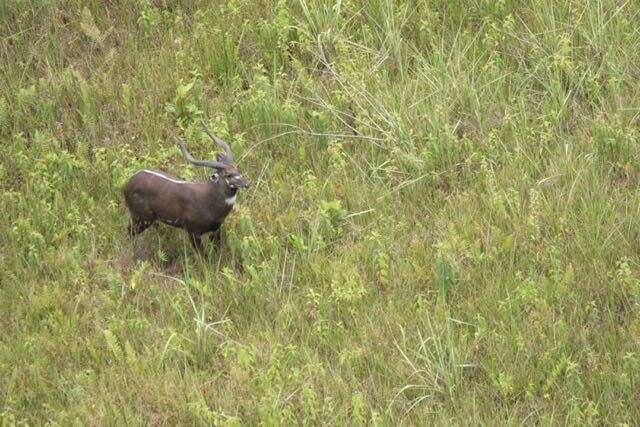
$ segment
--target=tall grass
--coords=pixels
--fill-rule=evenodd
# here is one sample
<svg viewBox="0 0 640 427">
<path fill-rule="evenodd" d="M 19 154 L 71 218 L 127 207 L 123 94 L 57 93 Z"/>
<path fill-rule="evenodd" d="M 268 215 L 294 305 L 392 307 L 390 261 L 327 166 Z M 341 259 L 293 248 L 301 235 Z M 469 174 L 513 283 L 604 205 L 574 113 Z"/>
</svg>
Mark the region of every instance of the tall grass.
<svg viewBox="0 0 640 427">
<path fill-rule="evenodd" d="M 0 418 L 3 424 L 79 423 L 318 424 L 528 423 L 631 424 L 639 418 L 640 304 L 638 120 L 639 3 L 608 0 L 582 1 L 282 0 L 276 2 L 130 1 L 0 1 L 0 245 Z M 199 156 L 213 157 L 213 148 L 197 129 L 202 117 L 231 144 L 253 188 L 243 193 L 224 227 L 222 248 L 209 247 L 206 259 L 195 255 L 183 233 L 161 225 L 130 242 L 120 188 L 137 168 L 155 168 L 189 179 L 208 178 L 181 160 L 173 136 L 183 135 Z"/>
</svg>

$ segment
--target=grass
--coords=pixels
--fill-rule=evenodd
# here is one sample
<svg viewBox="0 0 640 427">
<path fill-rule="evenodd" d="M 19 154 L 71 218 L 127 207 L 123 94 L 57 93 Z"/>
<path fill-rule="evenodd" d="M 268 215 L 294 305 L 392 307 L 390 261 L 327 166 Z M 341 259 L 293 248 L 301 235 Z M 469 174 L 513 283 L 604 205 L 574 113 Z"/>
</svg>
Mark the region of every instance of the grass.
<svg viewBox="0 0 640 427">
<path fill-rule="evenodd" d="M 3 424 L 81 423 L 100 424 L 470 424 L 632 424 L 640 418 L 640 391 L 639 125 L 640 3 L 629 1 L 476 0 L 462 1 L 409 0 L 149 1 L 10 0 L 0 2 L 0 214 L 5 219 L 0 226 L 0 418 Z M 202 259 L 195 255 L 183 232 L 163 226 L 146 231 L 135 244 L 129 241 L 121 187 L 137 168 L 156 168 L 187 179 L 206 179 L 206 172 L 186 165 L 172 139 L 181 134 L 199 157 L 214 158 L 213 147 L 197 126 L 201 118 L 233 146 L 241 170 L 252 182 L 224 226 L 224 246 Z"/>
</svg>

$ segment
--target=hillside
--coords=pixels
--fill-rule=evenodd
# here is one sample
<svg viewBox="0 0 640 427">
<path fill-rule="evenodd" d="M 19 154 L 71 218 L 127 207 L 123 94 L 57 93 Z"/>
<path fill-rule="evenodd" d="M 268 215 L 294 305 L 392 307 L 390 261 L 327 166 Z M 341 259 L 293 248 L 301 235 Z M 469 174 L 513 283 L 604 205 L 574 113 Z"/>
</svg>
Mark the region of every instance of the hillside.
<svg viewBox="0 0 640 427">
<path fill-rule="evenodd" d="M 502 424 L 632 424 L 640 418 L 640 192 L 639 1 L 473 0 L 237 0 L 212 2 L 201 0 L 0 0 L 0 216 L 0 424 L 190 424 Z M 201 130 L 201 119 L 233 147 L 240 170 L 250 182 L 224 225 L 222 247 L 206 242 L 207 257 L 197 256 L 183 231 L 160 224 L 131 242 L 122 186 L 139 168 L 162 170 L 182 179 L 207 180 L 211 172 L 184 162 L 174 140 L 183 137 L 196 157 L 215 159 L 215 147 Z"/>
</svg>

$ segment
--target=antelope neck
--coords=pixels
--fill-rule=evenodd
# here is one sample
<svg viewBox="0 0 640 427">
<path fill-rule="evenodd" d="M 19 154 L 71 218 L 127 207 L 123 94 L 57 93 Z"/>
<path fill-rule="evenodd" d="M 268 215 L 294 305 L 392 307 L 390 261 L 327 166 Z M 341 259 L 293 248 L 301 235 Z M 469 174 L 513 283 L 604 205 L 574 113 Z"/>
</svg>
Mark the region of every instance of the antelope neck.
<svg viewBox="0 0 640 427">
<path fill-rule="evenodd" d="M 238 188 L 233 188 L 227 185 L 224 179 L 220 178 L 215 181 L 212 181 L 212 184 L 217 187 L 218 191 L 223 195 L 227 204 L 234 204 L 236 195 Z"/>
<path fill-rule="evenodd" d="M 227 206 L 231 206 L 235 205 L 237 188 L 226 187 L 226 192 L 225 199 L 225 203 Z"/>
</svg>

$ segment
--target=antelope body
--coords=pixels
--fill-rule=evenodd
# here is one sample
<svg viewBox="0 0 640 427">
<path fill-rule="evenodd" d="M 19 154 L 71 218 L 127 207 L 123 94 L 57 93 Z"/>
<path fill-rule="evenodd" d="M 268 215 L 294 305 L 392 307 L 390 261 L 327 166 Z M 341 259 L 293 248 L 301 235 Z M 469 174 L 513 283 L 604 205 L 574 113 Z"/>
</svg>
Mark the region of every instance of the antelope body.
<svg viewBox="0 0 640 427">
<path fill-rule="evenodd" d="M 195 165 L 209 167 L 216 171 L 208 182 L 190 182 L 178 180 L 162 172 L 149 170 L 140 170 L 128 181 L 124 188 L 124 198 L 131 216 L 131 221 L 129 229 L 131 236 L 139 234 L 157 221 L 186 230 L 194 247 L 200 252 L 202 251 L 201 235 L 211 232 L 213 240 L 220 241 L 220 227 L 232 209 L 235 202 L 237 190 L 241 188 L 248 188 L 248 183 L 238 172 L 229 145 L 213 135 L 205 128 L 205 132 L 219 145 L 224 148 L 226 154 L 217 156 L 217 161 L 195 160 L 187 150 L 184 144 L 179 145 L 186 160 Z"/>
</svg>

